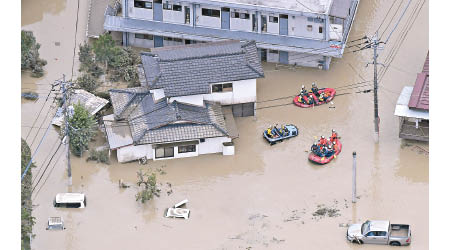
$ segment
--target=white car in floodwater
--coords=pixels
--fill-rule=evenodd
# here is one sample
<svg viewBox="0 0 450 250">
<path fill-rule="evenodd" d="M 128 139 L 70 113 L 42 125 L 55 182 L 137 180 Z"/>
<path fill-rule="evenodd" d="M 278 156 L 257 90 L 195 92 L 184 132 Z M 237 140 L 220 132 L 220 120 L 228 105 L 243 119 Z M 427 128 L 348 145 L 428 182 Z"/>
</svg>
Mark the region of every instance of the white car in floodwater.
<svg viewBox="0 0 450 250">
<path fill-rule="evenodd" d="M 372 244 L 379 244 L 396 246 L 409 245 L 411 244 L 411 233 L 410 226 L 406 224 L 392 224 L 388 221 L 369 221 L 369 220 L 361 224 L 353 224 L 349 225 L 347 232 L 347 240 L 354 243 L 361 244 L 367 243 Z"/>
<path fill-rule="evenodd" d="M 86 206 L 86 199 L 85 194 L 79 193 L 59 193 L 55 195 L 54 203 L 54 207 L 71 208 L 85 208 Z"/>
</svg>

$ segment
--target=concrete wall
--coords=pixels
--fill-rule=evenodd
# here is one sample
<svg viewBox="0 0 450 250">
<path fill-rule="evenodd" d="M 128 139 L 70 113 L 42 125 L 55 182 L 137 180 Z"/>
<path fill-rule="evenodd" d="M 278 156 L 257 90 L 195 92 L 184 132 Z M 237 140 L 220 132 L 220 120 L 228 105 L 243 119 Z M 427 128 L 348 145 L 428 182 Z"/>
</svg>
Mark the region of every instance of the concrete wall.
<svg viewBox="0 0 450 250">
<path fill-rule="evenodd" d="M 221 27 L 221 18 L 219 17 L 202 16 L 202 7 L 204 8 L 213 9 L 221 11 L 221 8 L 216 7 L 212 6 L 205 5 L 203 6 L 197 6 L 196 9 L 196 24 L 197 26 L 201 26 L 220 29 Z"/>
<path fill-rule="evenodd" d="M 293 52 L 288 52 L 289 65 L 290 64 L 296 64 L 300 66 L 314 67 L 318 67 L 319 62 L 317 61 L 325 61 L 323 55 L 316 55 L 303 53 Z"/>
<path fill-rule="evenodd" d="M 134 0 L 128 0 L 128 9 L 129 17 L 134 18 L 140 19 L 153 20 L 153 9 L 135 8 L 134 5 Z"/>
<path fill-rule="evenodd" d="M 153 48 L 154 46 L 154 39 L 152 40 L 145 39 L 135 38 L 135 33 L 129 33 L 129 43 L 131 46 L 143 48 Z"/>
<path fill-rule="evenodd" d="M 279 55 L 278 51 L 270 50 L 268 50 L 267 53 L 267 62 L 278 63 L 279 61 Z M 278 52 L 276 53 L 271 53 L 273 52 Z"/>
<path fill-rule="evenodd" d="M 225 137 L 217 137 L 213 138 L 206 138 L 204 143 L 200 142 L 198 145 L 198 149 L 199 153 L 200 154 L 221 153 L 223 150 L 223 142 L 230 142 L 231 140 L 231 138 Z"/>
<path fill-rule="evenodd" d="M 267 18 L 267 33 L 274 34 L 279 34 L 279 20 L 280 22 L 279 18 L 277 23 L 270 22 L 270 16 L 279 17 L 279 16 L 280 15 L 276 14 L 261 13 L 261 15 L 265 15 Z"/>
<path fill-rule="evenodd" d="M 289 36 L 302 37 L 317 39 L 323 39 L 324 37 L 324 33 L 319 33 L 319 27 L 323 27 L 322 32 L 325 32 L 325 23 L 319 23 L 308 21 L 308 18 L 304 16 L 289 16 L 288 19 L 288 28 Z M 308 31 L 307 25 L 312 25 L 312 31 Z"/>
</svg>

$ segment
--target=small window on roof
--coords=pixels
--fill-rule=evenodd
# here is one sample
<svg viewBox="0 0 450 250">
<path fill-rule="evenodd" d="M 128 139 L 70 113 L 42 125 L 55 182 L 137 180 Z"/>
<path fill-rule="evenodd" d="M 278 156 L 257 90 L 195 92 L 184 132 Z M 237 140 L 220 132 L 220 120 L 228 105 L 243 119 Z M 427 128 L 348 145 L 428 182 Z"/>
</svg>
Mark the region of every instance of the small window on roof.
<svg viewBox="0 0 450 250">
<path fill-rule="evenodd" d="M 180 5 L 173 5 L 173 11 L 182 11 L 182 6 Z"/>
</svg>

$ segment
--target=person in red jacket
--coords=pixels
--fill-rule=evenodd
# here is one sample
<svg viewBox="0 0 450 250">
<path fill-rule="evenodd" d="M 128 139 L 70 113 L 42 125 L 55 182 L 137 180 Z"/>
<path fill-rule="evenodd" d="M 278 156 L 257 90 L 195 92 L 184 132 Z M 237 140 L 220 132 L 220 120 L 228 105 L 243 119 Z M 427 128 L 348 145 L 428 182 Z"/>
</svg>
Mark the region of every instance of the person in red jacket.
<svg viewBox="0 0 450 250">
<path fill-rule="evenodd" d="M 335 142 L 337 139 L 337 134 L 335 130 L 333 128 L 332 130 L 332 134 L 330 140 L 331 142 Z"/>
<path fill-rule="evenodd" d="M 326 140 L 324 136 L 321 136 L 320 140 L 319 141 L 320 145 L 326 145 L 327 143 L 327 138 Z"/>
</svg>

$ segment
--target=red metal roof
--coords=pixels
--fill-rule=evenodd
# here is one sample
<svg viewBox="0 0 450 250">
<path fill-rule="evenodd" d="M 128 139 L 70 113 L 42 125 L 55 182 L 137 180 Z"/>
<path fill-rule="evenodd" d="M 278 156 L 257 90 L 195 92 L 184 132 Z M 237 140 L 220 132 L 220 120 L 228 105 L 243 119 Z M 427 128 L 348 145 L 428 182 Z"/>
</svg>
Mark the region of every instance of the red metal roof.
<svg viewBox="0 0 450 250">
<path fill-rule="evenodd" d="M 415 109 L 429 110 L 429 53 L 428 53 L 424 64 L 422 72 L 418 74 L 413 91 L 411 95 L 410 100 L 408 106 Z"/>
</svg>

